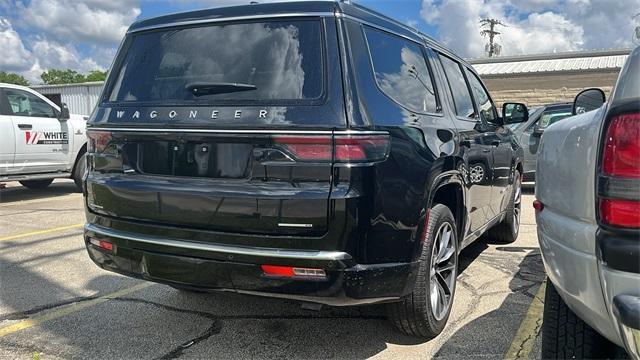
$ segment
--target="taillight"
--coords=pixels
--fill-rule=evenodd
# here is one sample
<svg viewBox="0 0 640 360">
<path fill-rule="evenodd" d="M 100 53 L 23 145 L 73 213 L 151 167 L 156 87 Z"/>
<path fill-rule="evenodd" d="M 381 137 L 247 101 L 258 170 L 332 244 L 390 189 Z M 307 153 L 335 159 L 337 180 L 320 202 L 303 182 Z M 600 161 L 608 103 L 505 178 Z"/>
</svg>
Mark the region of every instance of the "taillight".
<svg viewBox="0 0 640 360">
<path fill-rule="evenodd" d="M 630 228 L 640 228 L 640 202 L 636 201 L 607 199 L 602 199 L 600 202 L 600 215 L 603 222 L 609 225 Z"/>
<path fill-rule="evenodd" d="M 89 139 L 87 145 L 87 152 L 92 153 L 101 153 L 105 151 L 109 145 L 112 139 L 112 133 L 105 131 L 87 131 L 87 135 Z"/>
<path fill-rule="evenodd" d="M 389 136 L 386 134 L 355 134 L 336 134 L 332 139 L 332 135 L 320 136 L 295 136 L 285 135 L 272 137 L 274 144 L 283 147 L 295 160 L 306 161 L 316 161 L 320 162 L 333 161 L 340 163 L 365 163 L 376 162 L 385 160 L 389 152 Z"/>
<path fill-rule="evenodd" d="M 616 116 L 611 119 L 606 134 L 603 152 L 602 169 L 606 175 L 630 178 L 640 178 L 640 113 L 635 113 L 631 114 L 625 114 Z"/>
<path fill-rule="evenodd" d="M 635 111 L 619 113 L 617 110 L 607 123 L 602 151 L 601 166 L 598 195 L 599 195 L 598 209 L 600 221 L 606 225 L 621 228 L 640 229 L 640 112 Z"/>
</svg>

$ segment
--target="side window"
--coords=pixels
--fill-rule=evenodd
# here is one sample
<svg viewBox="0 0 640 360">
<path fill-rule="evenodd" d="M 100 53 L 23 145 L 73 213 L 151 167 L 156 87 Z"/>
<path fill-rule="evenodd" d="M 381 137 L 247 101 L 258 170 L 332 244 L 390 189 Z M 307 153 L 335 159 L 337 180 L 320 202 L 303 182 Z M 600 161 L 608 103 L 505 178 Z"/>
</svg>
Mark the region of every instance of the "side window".
<svg viewBox="0 0 640 360">
<path fill-rule="evenodd" d="M 439 110 L 437 104 L 432 77 L 428 67 L 421 47 L 417 44 L 394 35 L 370 28 L 365 27 L 365 32 L 376 81 L 381 90 L 387 95 L 410 110 L 422 113 L 434 113 Z"/>
<path fill-rule="evenodd" d="M 543 129 L 556 122 L 572 115 L 572 111 L 570 107 L 569 109 L 553 109 L 545 111 L 541 116 L 538 122 L 538 128 Z"/>
<path fill-rule="evenodd" d="M 475 118 L 475 111 L 472 99 L 461 69 L 459 63 L 439 53 L 440 60 L 445 72 L 452 94 L 455 106 L 456 114 L 461 117 L 471 118 Z"/>
<path fill-rule="evenodd" d="M 478 104 L 481 117 L 486 121 L 491 122 L 495 122 L 497 116 L 497 112 L 494 105 L 491 100 L 489 96 L 481 82 L 475 74 L 465 68 L 465 70 L 468 80 L 473 92 L 475 98 Z"/>
<path fill-rule="evenodd" d="M 21 90 L 11 89 L 5 89 L 4 91 L 10 108 L 13 113 L 13 116 L 38 117 L 44 117 L 55 118 L 56 116 L 54 109 L 46 102 L 33 94 Z"/>
</svg>

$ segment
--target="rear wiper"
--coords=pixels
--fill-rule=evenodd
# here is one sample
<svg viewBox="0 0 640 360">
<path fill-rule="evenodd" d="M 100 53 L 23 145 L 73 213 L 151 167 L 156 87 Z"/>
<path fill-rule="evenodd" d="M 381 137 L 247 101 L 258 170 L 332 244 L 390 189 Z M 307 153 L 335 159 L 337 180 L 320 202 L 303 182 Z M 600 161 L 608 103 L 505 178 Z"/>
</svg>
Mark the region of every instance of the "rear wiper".
<svg viewBox="0 0 640 360">
<path fill-rule="evenodd" d="M 239 83 L 217 82 L 196 82 L 185 85 L 185 89 L 191 92 L 194 96 L 199 96 L 215 94 L 229 93 L 254 90 L 258 89 L 255 85 L 249 84 Z"/>
</svg>

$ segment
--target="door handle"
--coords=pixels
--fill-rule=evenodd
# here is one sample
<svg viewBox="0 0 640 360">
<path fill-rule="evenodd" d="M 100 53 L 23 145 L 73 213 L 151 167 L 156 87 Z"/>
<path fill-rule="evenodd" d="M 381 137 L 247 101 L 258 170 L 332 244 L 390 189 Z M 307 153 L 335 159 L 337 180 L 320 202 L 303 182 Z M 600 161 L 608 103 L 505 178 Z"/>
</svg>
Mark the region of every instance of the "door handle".
<svg viewBox="0 0 640 360">
<path fill-rule="evenodd" d="M 32 124 L 18 124 L 18 128 L 24 130 L 28 130 L 32 129 Z"/>
<path fill-rule="evenodd" d="M 499 140 L 493 140 L 491 143 L 492 146 L 497 147 L 500 145 L 501 141 Z"/>
</svg>

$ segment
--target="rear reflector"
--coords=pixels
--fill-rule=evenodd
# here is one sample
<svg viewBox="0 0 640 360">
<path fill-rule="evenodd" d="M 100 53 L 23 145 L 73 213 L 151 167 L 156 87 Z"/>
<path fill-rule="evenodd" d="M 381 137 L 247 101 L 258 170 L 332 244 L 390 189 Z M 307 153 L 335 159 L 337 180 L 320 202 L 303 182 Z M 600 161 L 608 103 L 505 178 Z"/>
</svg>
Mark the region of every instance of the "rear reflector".
<svg viewBox="0 0 640 360">
<path fill-rule="evenodd" d="M 619 227 L 634 228 L 640 228 L 640 202 L 625 200 L 601 199 L 600 202 L 600 216 L 603 222 L 606 224 Z"/>
<path fill-rule="evenodd" d="M 388 155 L 389 149 L 389 136 L 386 134 L 373 134 L 375 135 L 354 133 L 352 134 L 337 134 L 334 139 L 331 135 L 321 136 L 277 136 L 273 137 L 274 144 L 283 147 L 294 159 L 302 161 L 318 161 L 323 162 L 335 160 L 336 162 L 349 163 L 363 163 L 376 162 L 385 160 Z"/>
<path fill-rule="evenodd" d="M 620 115 L 613 117 L 609 123 L 606 133 L 602 166 L 603 172 L 608 175 L 630 178 L 640 178 L 640 113 L 634 113 Z"/>
<path fill-rule="evenodd" d="M 533 201 L 533 208 L 534 208 L 536 212 L 541 212 L 544 208 L 544 204 L 540 201 L 536 199 L 536 200 Z"/>
<path fill-rule="evenodd" d="M 112 251 L 113 249 L 113 244 L 110 242 L 105 240 L 93 238 L 90 238 L 90 243 L 95 246 L 108 251 Z"/>
<path fill-rule="evenodd" d="M 325 278 L 326 274 L 324 270 L 320 269 L 308 268 L 302 268 L 285 266 L 267 265 L 261 265 L 261 268 L 265 275 L 283 277 L 304 277 L 321 278 Z"/>
</svg>

